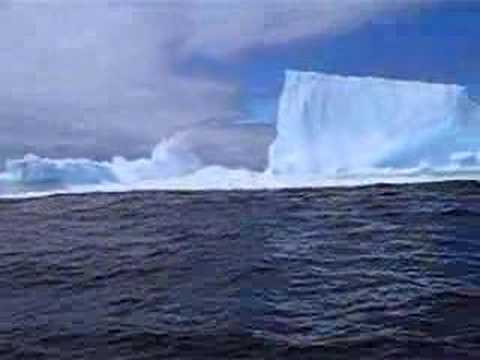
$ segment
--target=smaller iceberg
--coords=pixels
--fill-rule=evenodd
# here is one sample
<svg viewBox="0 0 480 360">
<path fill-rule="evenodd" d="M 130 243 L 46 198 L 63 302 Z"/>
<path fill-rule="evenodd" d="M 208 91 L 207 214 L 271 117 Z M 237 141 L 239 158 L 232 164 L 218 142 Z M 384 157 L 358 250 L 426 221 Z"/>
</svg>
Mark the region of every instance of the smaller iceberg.
<svg viewBox="0 0 480 360">
<path fill-rule="evenodd" d="M 27 185 L 55 183 L 78 184 L 96 184 L 115 180 L 115 176 L 109 164 L 105 162 L 97 162 L 86 159 L 69 159 L 55 160 L 46 158 L 42 158 L 28 153 L 24 158 L 15 160 L 7 160 L 6 165 L 6 172 L 10 180 Z"/>
<path fill-rule="evenodd" d="M 183 134 L 179 134 L 158 144 L 153 150 L 150 158 L 144 158 L 133 160 L 128 160 L 119 156 L 115 157 L 110 161 L 98 161 L 87 159 L 49 159 L 30 154 L 21 159 L 7 160 L 5 166 L 5 172 L 0 175 L 0 183 L 9 183 L 32 186 L 37 185 L 67 186 L 76 185 L 91 185 L 113 183 L 131 184 L 137 182 L 183 176 L 192 173 L 200 168 L 202 164 L 198 157 L 189 150 L 183 138 Z"/>
</svg>

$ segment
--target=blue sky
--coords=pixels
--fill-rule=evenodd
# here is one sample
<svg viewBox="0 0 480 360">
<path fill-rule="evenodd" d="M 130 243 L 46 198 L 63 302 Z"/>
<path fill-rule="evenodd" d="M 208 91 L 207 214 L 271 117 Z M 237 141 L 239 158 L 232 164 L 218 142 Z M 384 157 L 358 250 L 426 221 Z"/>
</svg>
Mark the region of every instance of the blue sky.
<svg viewBox="0 0 480 360">
<path fill-rule="evenodd" d="M 365 75 L 465 84 L 474 88 L 480 81 L 480 5 L 479 1 L 445 0 L 307 0 L 303 1 L 275 0 L 244 1 L 226 0 L 105 1 L 11 0 L 2 2 L 0 15 L 0 161 L 29 152 L 52 157 L 90 157 L 102 159 L 118 154 L 130 157 L 146 155 L 155 143 L 179 131 L 188 132 L 187 141 L 212 161 L 255 166 L 265 161 L 267 148 L 274 135 L 275 108 L 286 68 L 344 74 Z"/>
<path fill-rule="evenodd" d="M 285 69 L 295 69 L 348 75 L 384 77 L 466 85 L 471 89 L 473 95 L 480 94 L 480 3 L 459 0 L 442 2 L 432 5 L 410 9 L 397 13 L 386 15 L 379 19 L 375 19 L 352 31 L 329 37 L 321 36 L 308 38 L 279 46 L 263 47 L 254 49 L 244 56 L 240 62 L 230 63 L 209 61 L 201 58 L 189 66 L 199 72 L 210 72 L 240 82 L 242 91 L 238 104 L 251 118 L 250 122 L 275 122 L 276 103 L 283 83 L 283 73 Z"/>
</svg>

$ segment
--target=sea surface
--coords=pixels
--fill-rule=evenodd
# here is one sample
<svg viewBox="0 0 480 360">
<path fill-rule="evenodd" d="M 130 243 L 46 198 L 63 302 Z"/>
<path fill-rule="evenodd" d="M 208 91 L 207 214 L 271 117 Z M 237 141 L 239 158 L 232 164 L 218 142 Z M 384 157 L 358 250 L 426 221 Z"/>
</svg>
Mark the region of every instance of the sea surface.
<svg viewBox="0 0 480 360">
<path fill-rule="evenodd" d="M 433 359 L 480 359 L 480 182 L 453 182 L 401 185 L 380 185 L 363 187 L 258 191 L 136 192 L 113 194 L 57 195 L 43 198 L 0 200 L 0 359 Z"/>
</svg>

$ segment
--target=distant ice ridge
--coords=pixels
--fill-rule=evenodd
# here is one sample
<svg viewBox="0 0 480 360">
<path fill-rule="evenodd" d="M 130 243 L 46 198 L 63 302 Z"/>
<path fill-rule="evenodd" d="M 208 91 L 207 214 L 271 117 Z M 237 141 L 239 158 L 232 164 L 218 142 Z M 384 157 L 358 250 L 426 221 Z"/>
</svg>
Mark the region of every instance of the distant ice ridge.
<svg viewBox="0 0 480 360">
<path fill-rule="evenodd" d="M 480 107 L 469 99 L 465 88 L 461 86 L 370 78 L 348 77 L 307 72 L 288 71 L 279 105 L 277 129 L 277 136 L 270 149 L 269 158 L 269 171 L 274 174 L 334 174 L 340 172 L 355 172 L 367 168 L 410 168 L 427 165 L 433 167 L 449 165 L 453 162 L 472 165 L 479 163 L 477 154 L 480 149 Z"/>
<path fill-rule="evenodd" d="M 96 161 L 88 159 L 55 159 L 43 158 L 30 154 L 21 159 L 8 160 L 5 165 L 6 170 L 4 174 L 0 174 L 0 182 L 14 182 L 26 185 L 51 184 L 66 185 L 90 185 L 112 183 L 130 184 L 148 180 L 182 176 L 197 170 L 201 167 L 201 162 L 196 156 L 183 146 L 182 134 L 162 142 L 155 147 L 150 158 L 127 160 L 121 157 L 114 157 L 111 162 L 103 161 Z"/>
</svg>

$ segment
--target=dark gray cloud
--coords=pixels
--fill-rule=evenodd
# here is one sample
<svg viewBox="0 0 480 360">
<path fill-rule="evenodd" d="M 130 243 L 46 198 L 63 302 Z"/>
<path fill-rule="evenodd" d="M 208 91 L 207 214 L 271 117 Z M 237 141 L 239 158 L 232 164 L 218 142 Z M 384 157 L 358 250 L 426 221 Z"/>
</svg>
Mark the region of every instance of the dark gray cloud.
<svg viewBox="0 0 480 360">
<path fill-rule="evenodd" d="M 188 76 L 176 70 L 194 56 L 230 61 L 254 48 L 285 43 L 313 35 L 327 35 L 349 30 L 387 11 L 440 0 L 308 0 L 297 2 L 286 0 L 241 1 L 225 0 L 106 1 L 68 0 L 0 0 L 0 158 L 18 156 L 27 151 L 58 157 L 71 156 L 108 157 L 117 153 L 133 156 L 146 152 L 155 142 L 180 130 L 192 129 L 191 141 L 210 154 L 220 154 L 213 147 L 230 146 L 225 153 L 236 161 L 249 142 L 261 148 L 268 142 L 271 131 L 250 131 L 246 128 L 224 126 L 229 120 L 241 118 L 233 103 L 238 90 L 237 85 L 212 76 Z M 213 120 L 222 122 L 223 126 L 208 126 Z"/>
</svg>

